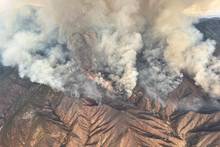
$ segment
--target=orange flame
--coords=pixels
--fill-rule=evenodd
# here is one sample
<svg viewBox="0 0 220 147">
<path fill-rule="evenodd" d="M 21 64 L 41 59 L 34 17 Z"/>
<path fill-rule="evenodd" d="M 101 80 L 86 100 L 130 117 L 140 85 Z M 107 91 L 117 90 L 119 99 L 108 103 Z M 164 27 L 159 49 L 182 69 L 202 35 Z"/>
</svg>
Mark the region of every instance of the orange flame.
<svg viewBox="0 0 220 147">
<path fill-rule="evenodd" d="M 112 86 L 112 82 L 104 79 L 101 75 L 101 73 L 95 74 L 91 72 L 86 72 L 86 74 L 88 78 L 89 79 L 95 81 L 97 84 L 106 89 L 110 92 L 114 92 L 114 88 Z"/>
</svg>

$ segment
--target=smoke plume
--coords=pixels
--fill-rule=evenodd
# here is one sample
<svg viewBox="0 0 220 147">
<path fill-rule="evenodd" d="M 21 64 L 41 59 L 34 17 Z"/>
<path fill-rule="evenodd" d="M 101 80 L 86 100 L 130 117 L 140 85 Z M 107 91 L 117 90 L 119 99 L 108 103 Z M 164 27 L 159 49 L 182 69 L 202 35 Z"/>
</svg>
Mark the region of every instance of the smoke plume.
<svg viewBox="0 0 220 147">
<path fill-rule="evenodd" d="M 164 54 L 166 60 L 170 66 L 178 72 L 184 71 L 191 75 L 195 80 L 198 85 L 202 86 L 205 91 L 209 93 L 213 96 L 220 96 L 220 83 L 219 66 L 220 60 L 213 56 L 215 49 L 215 41 L 208 39 L 204 41 L 203 38 L 203 34 L 196 29 L 194 25 L 203 14 L 205 17 L 218 16 L 220 8 L 220 2 L 216 0 L 211 2 L 206 0 L 196 1 L 191 2 L 186 1 L 185 3 L 179 2 L 174 1 L 172 6 L 169 1 L 168 7 L 161 11 L 160 15 L 156 21 L 156 28 L 161 34 L 165 36 L 167 41 L 167 45 Z"/>
<path fill-rule="evenodd" d="M 182 72 L 186 72 L 207 92 L 212 96 L 220 96 L 220 59 L 213 56 L 215 49 L 215 41 L 211 40 L 203 40 L 203 34 L 196 29 L 194 24 L 198 22 L 200 18 L 218 16 L 220 9 L 220 2 L 216 0 L 211 1 L 205 0 L 184 1 L 170 0 L 97 0 L 93 1 L 85 0 L 18 0 L 0 0 L 0 47 L 1 61 L 3 65 L 8 66 L 17 67 L 20 77 L 29 77 L 31 81 L 51 86 L 52 88 L 66 92 L 76 97 L 85 96 L 96 98 L 101 98 L 106 95 L 120 95 L 131 96 L 133 89 L 137 86 L 141 86 L 145 88 L 147 94 L 153 98 L 164 98 L 171 91 L 179 85 L 182 79 Z"/>
</svg>

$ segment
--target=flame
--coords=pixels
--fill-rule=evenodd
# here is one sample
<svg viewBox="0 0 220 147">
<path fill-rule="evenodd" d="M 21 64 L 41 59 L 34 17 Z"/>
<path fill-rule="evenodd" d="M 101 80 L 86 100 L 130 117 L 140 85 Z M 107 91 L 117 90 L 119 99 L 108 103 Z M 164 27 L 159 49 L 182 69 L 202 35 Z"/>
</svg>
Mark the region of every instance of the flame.
<svg viewBox="0 0 220 147">
<path fill-rule="evenodd" d="M 95 73 L 95 74 L 91 72 L 86 72 L 87 78 L 91 80 L 96 82 L 98 85 L 107 90 L 110 92 L 114 92 L 114 88 L 112 86 L 112 82 L 104 79 L 101 75 L 101 73 L 97 73 L 99 74 Z"/>
</svg>

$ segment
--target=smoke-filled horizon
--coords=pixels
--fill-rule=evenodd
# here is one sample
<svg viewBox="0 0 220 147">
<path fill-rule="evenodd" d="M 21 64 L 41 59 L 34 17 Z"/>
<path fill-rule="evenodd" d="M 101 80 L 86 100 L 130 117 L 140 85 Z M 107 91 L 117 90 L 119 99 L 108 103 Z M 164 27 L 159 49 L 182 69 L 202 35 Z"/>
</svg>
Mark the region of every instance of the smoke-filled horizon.
<svg viewBox="0 0 220 147">
<path fill-rule="evenodd" d="M 150 97 L 162 99 L 166 97 L 168 93 L 174 89 L 181 83 L 182 77 L 182 71 L 186 72 L 195 80 L 196 84 L 201 86 L 211 96 L 220 97 L 220 58 L 213 56 L 215 49 L 215 41 L 209 39 L 205 41 L 201 32 L 195 28 L 194 24 L 198 22 L 200 18 L 207 17 L 217 17 L 220 13 L 220 2 L 216 0 L 211 1 L 205 0 L 184 1 L 172 0 L 97 0 L 93 1 L 85 0 L 40 0 L 36 1 L 32 0 L 0 0 L 0 58 L 3 65 L 7 66 L 18 67 L 20 77 L 28 77 L 31 81 L 48 85 L 55 89 L 70 93 L 75 97 L 79 97 L 82 95 L 94 98 L 101 98 L 107 94 L 122 94 L 127 96 L 131 95 L 133 90 L 137 85 L 143 87 Z M 106 89 L 107 93 L 102 91 Z"/>
</svg>

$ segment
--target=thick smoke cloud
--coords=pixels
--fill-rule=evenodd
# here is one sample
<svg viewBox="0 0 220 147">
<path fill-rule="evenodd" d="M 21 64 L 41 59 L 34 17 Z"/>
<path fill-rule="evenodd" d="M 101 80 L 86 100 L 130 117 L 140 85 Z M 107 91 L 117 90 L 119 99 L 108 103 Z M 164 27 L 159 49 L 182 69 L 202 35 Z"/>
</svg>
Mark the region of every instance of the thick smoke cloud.
<svg viewBox="0 0 220 147">
<path fill-rule="evenodd" d="M 76 97 L 85 96 L 100 98 L 108 93 L 115 94 L 122 93 L 127 96 L 131 95 L 133 89 L 138 85 L 143 86 L 150 97 L 155 98 L 164 98 L 171 91 L 178 86 L 181 81 L 182 76 L 181 72 L 186 72 L 194 78 L 197 84 L 203 87 L 205 91 L 214 96 L 220 96 L 220 75 L 218 74 L 220 69 L 220 60 L 212 55 L 215 50 L 215 42 L 211 40 L 207 40 L 203 41 L 203 35 L 193 26 L 202 17 L 209 17 L 218 15 L 220 4 L 217 0 L 210 2 L 206 0 L 185 1 L 167 0 L 98 0 L 94 1 L 84 0 L 40 0 L 36 1 L 32 0 L 0 0 L 0 35 L 5 37 L 0 38 L 0 46 L 1 60 L 3 65 L 17 67 L 21 77 L 29 77 L 31 81 L 49 85 L 53 88 L 67 92 Z M 103 89 L 107 89 L 106 93 Z"/>
<path fill-rule="evenodd" d="M 216 0 L 211 2 L 206 0 L 201 1 L 185 2 L 186 3 L 174 1 L 172 6 L 170 1 L 168 5 L 166 9 L 166 7 L 161 11 L 160 15 L 156 21 L 156 28 L 160 33 L 166 37 L 167 42 L 167 46 L 164 54 L 166 60 L 172 68 L 179 72 L 184 71 L 191 75 L 195 80 L 198 85 L 202 86 L 205 91 L 210 93 L 213 96 L 220 96 L 220 77 L 219 73 L 220 69 L 219 66 L 220 60 L 213 56 L 215 49 L 215 41 L 211 40 L 203 40 L 203 35 L 195 28 L 193 24 L 196 23 L 203 13 L 205 17 L 217 16 L 219 12 L 220 8 L 220 2 Z"/>
</svg>

